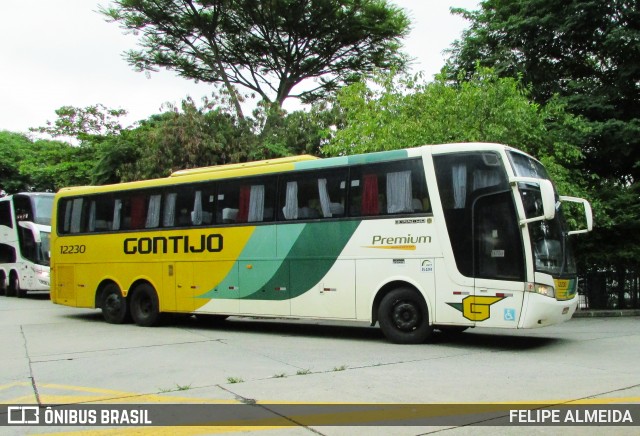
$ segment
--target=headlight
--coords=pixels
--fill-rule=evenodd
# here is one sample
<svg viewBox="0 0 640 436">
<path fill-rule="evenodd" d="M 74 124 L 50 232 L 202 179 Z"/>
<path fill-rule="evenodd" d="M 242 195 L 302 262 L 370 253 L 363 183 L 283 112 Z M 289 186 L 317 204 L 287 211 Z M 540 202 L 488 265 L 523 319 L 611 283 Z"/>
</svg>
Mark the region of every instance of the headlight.
<svg viewBox="0 0 640 436">
<path fill-rule="evenodd" d="M 553 286 L 535 283 L 534 286 L 534 292 L 551 298 L 555 298 L 555 290 Z"/>
</svg>

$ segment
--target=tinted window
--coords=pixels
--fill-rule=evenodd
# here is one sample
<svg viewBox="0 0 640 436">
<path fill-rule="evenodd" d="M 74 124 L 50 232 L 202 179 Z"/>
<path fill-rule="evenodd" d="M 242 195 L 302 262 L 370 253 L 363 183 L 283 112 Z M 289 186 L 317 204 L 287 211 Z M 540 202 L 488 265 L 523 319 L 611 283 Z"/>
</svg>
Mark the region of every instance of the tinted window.
<svg viewBox="0 0 640 436">
<path fill-rule="evenodd" d="M 269 177 L 265 178 L 239 180 L 219 182 L 217 199 L 218 201 L 216 222 L 221 224 L 266 222 L 273 221 L 274 217 L 274 210 L 276 181 L 276 177 Z"/>
<path fill-rule="evenodd" d="M 459 153 L 434 157 L 436 176 L 446 223 L 457 267 L 461 274 L 470 277 L 477 277 L 509 279 L 520 279 L 524 273 L 523 268 L 524 263 L 521 238 L 510 188 L 499 154 L 492 153 Z"/>
<path fill-rule="evenodd" d="M 6 226 L 12 228 L 13 226 L 13 221 L 11 217 L 10 201 L 2 201 L 0 204 L 0 225 Z"/>
<path fill-rule="evenodd" d="M 417 160 L 357 166 L 351 169 L 350 182 L 350 201 L 349 216 L 371 216 L 397 214 L 431 213 L 431 206 L 426 187 L 424 172 L 421 160 Z"/>
<path fill-rule="evenodd" d="M 347 181 L 347 170 L 343 168 L 330 171 L 314 171 L 281 175 L 279 190 L 278 215 L 279 219 L 288 220 L 334 218 L 345 216 L 346 185 Z"/>
</svg>

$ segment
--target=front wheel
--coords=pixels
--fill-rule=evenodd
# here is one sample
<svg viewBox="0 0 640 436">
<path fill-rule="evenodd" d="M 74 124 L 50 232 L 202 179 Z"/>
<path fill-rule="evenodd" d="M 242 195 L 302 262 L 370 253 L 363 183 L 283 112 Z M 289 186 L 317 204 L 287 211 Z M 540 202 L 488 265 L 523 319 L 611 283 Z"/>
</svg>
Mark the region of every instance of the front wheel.
<svg viewBox="0 0 640 436">
<path fill-rule="evenodd" d="M 118 286 L 112 283 L 105 287 L 103 294 L 103 298 L 101 307 L 102 309 L 102 315 L 106 322 L 113 324 L 120 324 L 125 323 L 128 319 L 129 313 L 128 311 L 127 300 L 122 294 Z"/>
<path fill-rule="evenodd" d="M 423 343 L 432 335 L 433 329 L 429 324 L 428 314 L 428 310 L 423 298 L 417 291 L 409 288 L 399 288 L 393 290 L 383 297 L 379 307 L 378 316 L 380 326 L 385 336 L 392 342 L 402 344 L 412 344 Z"/>
<path fill-rule="evenodd" d="M 156 325 L 158 322 L 160 317 L 158 297 L 153 287 L 148 284 L 142 284 L 136 287 L 131 297 L 130 305 L 132 318 L 137 325 L 147 327 Z"/>
</svg>

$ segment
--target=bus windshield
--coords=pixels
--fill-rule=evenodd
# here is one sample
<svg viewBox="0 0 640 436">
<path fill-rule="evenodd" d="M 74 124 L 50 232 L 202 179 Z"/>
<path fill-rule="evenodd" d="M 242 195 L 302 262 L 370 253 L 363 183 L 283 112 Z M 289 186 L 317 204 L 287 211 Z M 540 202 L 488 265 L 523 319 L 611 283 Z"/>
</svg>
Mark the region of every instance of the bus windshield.
<svg viewBox="0 0 640 436">
<path fill-rule="evenodd" d="M 39 195 L 31 197 L 33 204 L 33 222 L 37 224 L 46 225 L 50 225 L 51 221 L 51 217 L 54 198 L 52 194 L 50 195 Z"/>
<path fill-rule="evenodd" d="M 528 224 L 535 264 L 535 271 L 547 273 L 555 277 L 576 275 L 577 269 L 573 248 L 569 238 L 567 225 L 560 206 L 561 202 L 557 201 L 555 218 L 551 220 L 537 221 Z M 509 155 L 515 175 L 522 177 L 529 177 L 550 180 L 547 172 L 541 163 L 525 155 L 515 152 L 510 152 Z M 542 201 L 539 186 L 520 182 L 519 189 L 524 206 L 526 217 L 530 218 L 542 215 Z"/>
<path fill-rule="evenodd" d="M 40 235 L 41 241 L 36 248 L 36 257 L 35 262 L 41 265 L 50 266 L 50 232 L 41 231 Z"/>
</svg>

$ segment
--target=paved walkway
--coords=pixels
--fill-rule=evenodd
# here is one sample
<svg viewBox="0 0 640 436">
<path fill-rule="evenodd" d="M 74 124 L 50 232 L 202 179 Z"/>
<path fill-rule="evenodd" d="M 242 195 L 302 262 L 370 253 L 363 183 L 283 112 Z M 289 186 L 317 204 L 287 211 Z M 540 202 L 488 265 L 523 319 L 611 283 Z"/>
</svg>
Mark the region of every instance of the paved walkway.
<svg viewBox="0 0 640 436">
<path fill-rule="evenodd" d="M 583 310 L 579 309 L 574 313 L 573 318 L 603 317 L 611 317 L 634 316 L 640 316 L 640 309 L 616 309 L 594 310 Z"/>
</svg>

